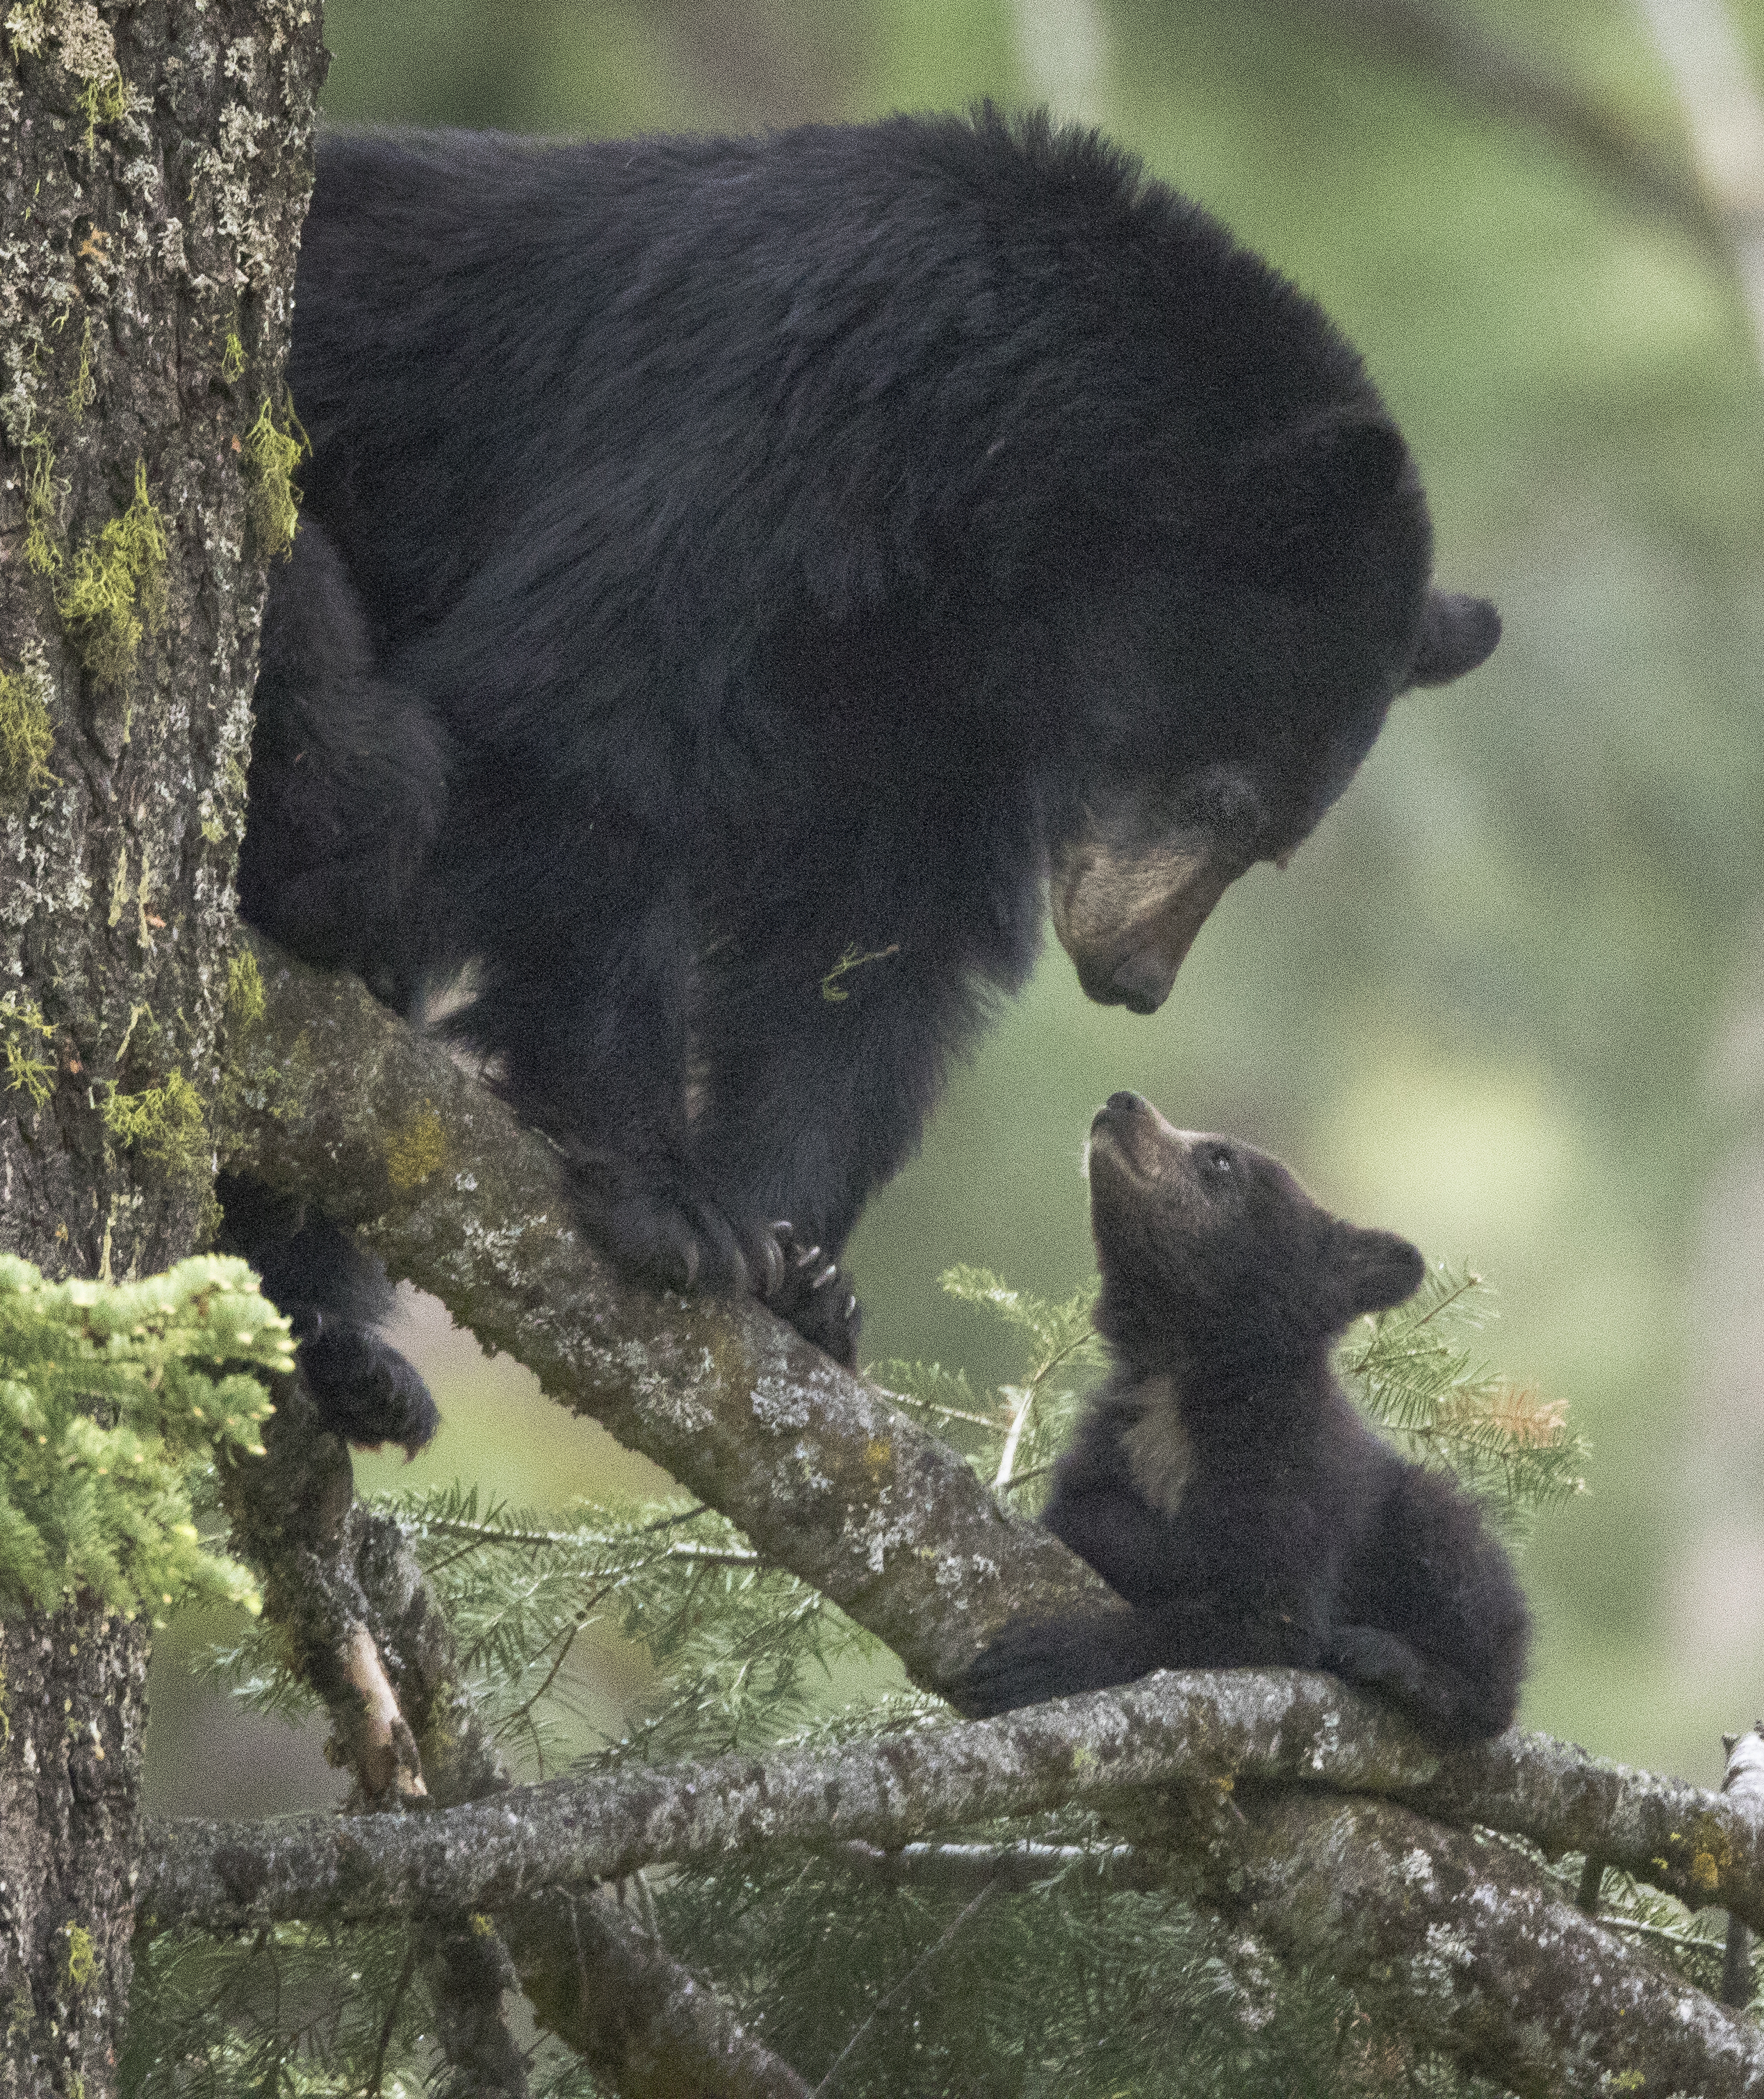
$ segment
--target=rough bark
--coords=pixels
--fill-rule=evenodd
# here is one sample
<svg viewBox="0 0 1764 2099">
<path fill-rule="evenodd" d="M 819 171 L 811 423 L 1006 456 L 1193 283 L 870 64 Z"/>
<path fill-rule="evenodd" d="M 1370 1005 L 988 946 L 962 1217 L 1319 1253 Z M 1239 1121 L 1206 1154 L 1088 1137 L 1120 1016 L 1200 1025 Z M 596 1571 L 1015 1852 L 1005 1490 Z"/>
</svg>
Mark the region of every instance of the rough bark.
<svg viewBox="0 0 1764 2099">
<path fill-rule="evenodd" d="M 141 1748 L 145 1721 L 146 1639 L 142 1630 L 74 1608 L 0 1626 L 0 2009 L 7 2030 L 0 2058 L 0 2090 L 10 2095 L 110 2091 L 129 1975 L 127 1950 L 133 1917 Z"/>
<path fill-rule="evenodd" d="M 509 1940 L 528 1995 L 540 2020 L 576 2049 L 588 2066 L 626 2099 L 808 2099 L 809 2087 L 788 2065 L 754 2039 L 702 1981 L 675 1960 L 604 1892 L 589 1895 L 555 1894 L 525 1906 L 509 1925 Z"/>
<path fill-rule="evenodd" d="M 1577 2099 L 1627 2090 L 1722 2099 L 1764 2092 L 1764 2033 L 1669 1974 L 1543 1885 L 1527 1861 L 1489 1838 L 1444 1828 L 1392 1802 L 1329 1802 L 1290 1793 L 1224 1821 L 1194 1892 L 1247 1925 L 1289 1961 L 1319 1961 L 1353 1988 L 1363 2007 L 1421 2044 L 1442 2051 L 1525 2099 Z"/>
<path fill-rule="evenodd" d="M 251 685 L 267 550 L 247 520 L 266 515 L 259 416 L 279 396 L 294 255 L 308 188 L 314 97 L 323 68 L 317 5 L 279 0 L 163 0 L 132 8 L 77 0 L 20 0 L 0 42 L 0 1244 L 55 1272 L 122 1278 L 160 1270 L 194 1248 L 207 1204 L 213 1148 L 202 1106 L 218 1089 L 232 868 L 242 817 Z M 108 2092 L 126 1991 L 143 1642 L 139 1630 L 76 1611 L 7 1626 L 9 1732 L 0 1732 L 7 1930 L 0 1937 L 0 2091 Z"/>
</svg>

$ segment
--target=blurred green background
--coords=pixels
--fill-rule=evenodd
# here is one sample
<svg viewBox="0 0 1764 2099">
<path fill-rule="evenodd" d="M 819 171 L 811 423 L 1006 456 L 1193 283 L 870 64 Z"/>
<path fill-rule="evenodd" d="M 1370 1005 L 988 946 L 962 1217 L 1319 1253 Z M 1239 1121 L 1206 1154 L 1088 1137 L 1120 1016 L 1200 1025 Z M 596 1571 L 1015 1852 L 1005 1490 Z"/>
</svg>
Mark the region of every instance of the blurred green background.
<svg viewBox="0 0 1764 2099">
<path fill-rule="evenodd" d="M 1187 1125 L 1231 1129 L 1282 1154 L 1324 1201 L 1491 1276 L 1503 1316 L 1485 1336 L 1490 1360 L 1569 1405 L 1593 1448 L 1590 1495 L 1538 1525 L 1524 1564 L 1540 1630 L 1523 1718 L 1612 1755 L 1713 1780 L 1720 1737 L 1764 1710 L 1764 380 L 1733 270 L 1718 245 L 1573 146 L 1559 125 L 1495 104 L 1360 6 L 1134 0 L 331 0 L 331 117 L 596 135 L 863 118 L 896 108 L 1045 101 L 1101 123 L 1321 299 L 1361 347 L 1420 460 L 1436 519 L 1441 580 L 1495 596 L 1507 620 L 1501 651 L 1465 685 L 1402 701 L 1354 787 L 1285 873 L 1260 868 L 1229 893 L 1155 1019 L 1088 1007 L 1057 948 L 952 1089 L 918 1161 L 873 1204 L 851 1251 L 873 1358 L 913 1354 L 1008 1375 L 993 1334 L 936 1290 L 939 1270 L 961 1259 L 1064 1296 L 1091 1266 L 1078 1151 L 1095 1102 L 1131 1085 Z M 634 1481 L 641 1469 L 411 1300 L 409 1328 L 447 1419 L 421 1470 L 540 1504 Z M 1647 161 L 1693 180 L 1680 109 L 1639 10 L 1616 0 L 1493 0 L 1441 10 L 1603 113 L 1614 165 Z M 156 1669 L 152 1786 L 165 1806 L 270 1806 L 323 1790 L 312 1745 L 229 1720 L 178 1673 L 187 1628 Z M 637 1682 L 629 1660 L 600 1652 L 585 1661 L 583 1696 L 609 1725 Z M 1764 0 L 1732 10 L 1756 64 L 1764 59 Z M 414 1476 L 380 1459 L 360 1465 L 364 1485 Z"/>
</svg>

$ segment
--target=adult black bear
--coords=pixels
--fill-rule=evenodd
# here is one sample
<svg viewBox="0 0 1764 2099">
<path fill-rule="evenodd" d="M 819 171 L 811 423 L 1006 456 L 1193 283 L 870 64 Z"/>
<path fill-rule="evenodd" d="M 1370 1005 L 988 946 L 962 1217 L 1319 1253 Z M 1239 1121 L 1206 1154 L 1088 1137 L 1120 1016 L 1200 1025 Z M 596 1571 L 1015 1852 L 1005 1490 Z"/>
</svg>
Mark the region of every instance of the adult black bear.
<svg viewBox="0 0 1764 2099">
<path fill-rule="evenodd" d="M 1160 1666 L 1319 1666 L 1385 1694 L 1436 1739 L 1449 1743 L 1498 1734 L 1512 1718 L 1526 1653 L 1528 1614 L 1505 1554 L 1454 1483 L 1397 1456 L 1357 1415 L 1330 1371 L 1329 1347 L 1356 1317 L 1401 1302 L 1423 1278 L 1421 1256 L 1397 1235 L 1352 1226 L 1318 1208 L 1279 1163 L 1232 1139 L 1178 1131 L 1137 1094 L 1116 1094 L 1094 1119 L 1089 1154 L 1093 1227 L 1102 1284 L 1096 1322 L 1110 1344 L 1114 1368 L 1058 1466 L 1045 1522 L 1122 1595 L 1133 1609 L 1010 1626 L 975 1664 L 965 1703 L 987 1712 L 1127 1681 Z"/>
<path fill-rule="evenodd" d="M 1486 656 L 1499 630 L 1491 606 L 1430 591 L 1431 530 L 1412 463 L 1356 357 L 1319 310 L 1208 218 L 1093 136 L 982 113 L 755 138 L 550 147 L 464 134 L 327 139 L 299 266 L 291 389 L 313 442 L 301 535 L 271 590 L 240 889 L 247 917 L 307 959 L 354 968 L 401 1007 L 465 969 L 471 999 L 450 1023 L 574 1162 L 584 1218 L 622 1261 L 663 1283 L 756 1288 L 834 1353 L 851 1360 L 856 1309 L 834 1266 L 865 1198 L 913 1151 L 948 1064 L 1032 966 L 1047 879 L 1056 928 L 1091 997 L 1150 1012 L 1224 887 L 1256 860 L 1284 860 L 1348 781 L 1401 690 L 1454 677 Z M 371 1335 L 378 1280 L 328 1226 L 232 1183 L 230 1231 L 310 1338 L 307 1372 L 339 1427 L 419 1441 L 433 1419 L 413 1373 Z"/>
</svg>

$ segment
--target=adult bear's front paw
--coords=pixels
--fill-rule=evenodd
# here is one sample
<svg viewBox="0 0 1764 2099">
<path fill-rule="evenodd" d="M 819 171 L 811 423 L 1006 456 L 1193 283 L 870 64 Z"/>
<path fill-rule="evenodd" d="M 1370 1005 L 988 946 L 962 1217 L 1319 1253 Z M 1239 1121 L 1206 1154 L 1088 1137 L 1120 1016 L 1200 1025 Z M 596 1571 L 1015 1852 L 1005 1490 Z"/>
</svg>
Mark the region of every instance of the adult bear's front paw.
<svg viewBox="0 0 1764 2099">
<path fill-rule="evenodd" d="M 759 1292 L 769 1308 L 838 1362 L 847 1367 L 856 1367 L 857 1339 L 861 1322 L 861 1306 L 838 1264 L 826 1258 L 819 1245 L 804 1244 L 788 1221 L 772 1226 L 781 1255 L 781 1271 L 774 1287 Z"/>
<path fill-rule="evenodd" d="M 576 1166 L 577 1204 L 592 1234 L 624 1270 L 663 1288 L 740 1295 L 752 1288 L 763 1296 L 782 1272 L 785 1259 L 774 1236 L 763 1228 L 740 1234 L 719 1203 L 682 1168 L 649 1176 L 627 1166 L 596 1162 Z"/>
</svg>

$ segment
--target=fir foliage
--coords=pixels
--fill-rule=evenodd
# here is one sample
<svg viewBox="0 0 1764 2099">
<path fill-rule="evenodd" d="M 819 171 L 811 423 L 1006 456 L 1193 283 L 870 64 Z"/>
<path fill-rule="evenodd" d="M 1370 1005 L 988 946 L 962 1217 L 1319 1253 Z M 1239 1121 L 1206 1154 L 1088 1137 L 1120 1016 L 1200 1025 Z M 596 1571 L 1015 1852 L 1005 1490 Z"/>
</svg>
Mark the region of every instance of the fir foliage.
<svg viewBox="0 0 1764 2099">
<path fill-rule="evenodd" d="M 977 1471 L 999 1491 L 1014 1494 L 1013 1507 L 1027 1514 L 1036 1512 L 1046 1498 L 1048 1473 L 1084 1396 L 1102 1367 L 1103 1349 L 1091 1323 L 1097 1290 L 1093 1283 L 1058 1303 L 1012 1287 L 989 1270 L 963 1265 L 948 1269 L 939 1279 L 944 1293 L 995 1317 L 1018 1336 L 1023 1350 L 1020 1381 L 1000 1386 L 988 1401 L 974 1397 L 964 1371 L 947 1372 L 939 1364 L 895 1360 L 873 1366 L 872 1375 L 910 1412 L 965 1452 Z"/>
<path fill-rule="evenodd" d="M 1432 1265 L 1417 1293 L 1401 1305 L 1358 1321 L 1340 1345 L 1336 1368 L 1366 1417 L 1386 1429 L 1407 1455 L 1449 1470 L 1480 1500 L 1491 1520 L 1511 1538 L 1521 1533 L 1534 1514 L 1586 1491 L 1582 1470 L 1589 1446 L 1568 1429 L 1565 1406 L 1489 1369 L 1479 1356 L 1476 1340 L 1493 1314 L 1492 1288 L 1480 1274 L 1442 1264 Z"/>
<path fill-rule="evenodd" d="M 30 1263 L 0 1255 L 0 1614 L 10 1616 L 80 1598 L 131 1617 L 143 1610 L 156 1618 L 174 1604 L 231 1601 L 256 1608 L 256 1591 L 246 1569 L 200 1541 L 195 1516 L 218 1450 L 255 1451 L 271 1402 L 249 1367 L 278 1374 L 293 1368 L 288 1323 L 273 1309 L 243 1261 L 198 1256 L 146 1281 L 115 1285 L 78 1279 L 50 1284 Z"/>
</svg>

